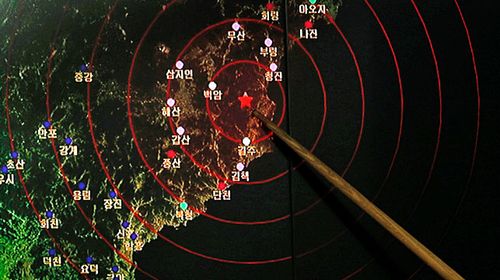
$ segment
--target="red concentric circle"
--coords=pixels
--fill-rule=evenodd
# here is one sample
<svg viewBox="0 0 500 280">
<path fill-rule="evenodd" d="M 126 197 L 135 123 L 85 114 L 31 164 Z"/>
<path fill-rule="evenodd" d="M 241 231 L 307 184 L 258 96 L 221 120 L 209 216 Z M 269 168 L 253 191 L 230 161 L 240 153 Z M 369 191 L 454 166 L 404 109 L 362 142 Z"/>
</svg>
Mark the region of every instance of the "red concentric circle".
<svg viewBox="0 0 500 280">
<path fill-rule="evenodd" d="M 272 71 L 268 66 L 253 60 L 236 60 L 225 65 L 215 73 L 211 80 L 216 81 L 219 76 L 226 70 L 237 65 L 243 64 L 247 64 L 254 65 L 268 72 Z M 240 144 L 244 136 L 237 138 L 228 134 L 221 126 L 217 124 L 213 117 L 210 105 L 209 99 L 206 99 L 205 103 L 209 119 L 213 127 L 218 131 L 226 138 L 235 143 Z M 281 113 L 280 118 L 278 122 L 278 126 L 280 126 L 284 120 L 286 113 L 286 97 L 285 90 L 281 82 L 279 80 L 278 83 L 280 89 L 282 101 Z M 253 145 L 259 143 L 268 139 L 272 136 L 271 132 L 252 141 Z M 251 111 L 254 108 L 250 108 Z M 244 117 L 249 117 L 248 115 Z M 244 111 L 240 112 L 243 113 Z"/>
</svg>

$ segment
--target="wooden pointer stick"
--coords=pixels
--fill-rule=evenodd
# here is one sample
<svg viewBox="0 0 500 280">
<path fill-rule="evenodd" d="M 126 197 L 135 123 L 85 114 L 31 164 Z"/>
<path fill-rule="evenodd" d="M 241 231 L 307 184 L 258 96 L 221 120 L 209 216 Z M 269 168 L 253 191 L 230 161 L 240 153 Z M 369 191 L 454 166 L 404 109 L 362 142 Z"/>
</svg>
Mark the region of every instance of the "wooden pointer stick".
<svg viewBox="0 0 500 280">
<path fill-rule="evenodd" d="M 374 219 L 397 239 L 442 277 L 445 279 L 465 279 L 444 262 L 386 214 L 376 206 L 368 199 L 334 171 L 293 138 L 258 111 L 254 110 L 251 114 L 259 119 L 264 125 L 286 144 L 292 149 L 314 169 L 323 176 L 335 187 L 365 212 Z"/>
</svg>

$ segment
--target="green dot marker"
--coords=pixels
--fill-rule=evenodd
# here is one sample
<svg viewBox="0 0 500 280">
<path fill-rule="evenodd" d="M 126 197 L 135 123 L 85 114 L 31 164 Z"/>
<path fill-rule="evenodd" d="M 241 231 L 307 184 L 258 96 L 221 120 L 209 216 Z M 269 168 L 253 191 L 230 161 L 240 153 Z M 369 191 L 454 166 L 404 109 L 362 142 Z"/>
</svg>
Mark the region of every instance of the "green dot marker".
<svg viewBox="0 0 500 280">
<path fill-rule="evenodd" d="M 308 1 L 312 4 L 314 4 L 318 1 L 314 0 L 310 0 Z"/>
<path fill-rule="evenodd" d="M 185 202 L 181 202 L 180 205 L 180 207 L 182 210 L 186 210 L 188 208 L 188 204 Z"/>
</svg>

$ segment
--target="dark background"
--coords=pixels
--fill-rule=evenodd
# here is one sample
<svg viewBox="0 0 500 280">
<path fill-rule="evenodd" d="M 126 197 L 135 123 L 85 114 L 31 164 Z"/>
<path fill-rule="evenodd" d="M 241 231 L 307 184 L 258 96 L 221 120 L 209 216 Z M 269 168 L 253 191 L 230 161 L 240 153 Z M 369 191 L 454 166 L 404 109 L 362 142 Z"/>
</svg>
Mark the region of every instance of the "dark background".
<svg viewBox="0 0 500 280">
<path fill-rule="evenodd" d="M 476 169 L 468 186 L 467 179 L 470 166 L 473 139 L 475 106 L 473 75 L 467 43 L 453 1 L 417 2 L 429 29 L 439 63 L 443 93 L 443 126 L 441 144 L 433 176 L 425 192 L 421 192 L 432 156 L 433 143 L 432 138 L 436 133 L 437 112 L 436 81 L 431 54 L 421 26 L 409 2 L 382 1 L 373 4 L 392 38 L 401 67 L 405 92 L 405 125 L 399 158 L 396 162 L 392 176 L 377 202 L 380 206 L 468 279 L 495 279 L 498 271 L 497 238 L 499 230 L 497 214 L 498 206 L 498 158 L 496 113 L 498 98 L 495 93 L 498 59 L 497 55 L 498 33 L 496 19 L 484 3 L 461 2 L 465 18 L 468 22 L 477 59 L 481 90 L 481 130 Z M 383 98 L 390 91 L 389 86 L 396 83 L 382 71 L 387 50 L 385 43 L 361 1 L 353 1 L 345 4 L 337 20 L 360 56 L 361 69 L 366 69 L 367 113 L 366 134 L 358 157 L 347 177 L 368 196 L 381 171 L 376 171 L 386 160 L 379 150 L 393 144 L 384 138 L 385 133 L 394 133 L 386 125 L 395 122 L 390 99 L 395 100 L 394 96 Z M 387 246 L 373 222 L 364 220 L 358 225 L 350 225 L 354 215 L 352 210 L 345 213 L 337 206 L 350 204 L 341 200 L 330 203 L 337 216 L 345 215 L 344 222 L 349 229 L 351 241 L 338 241 L 339 245 L 333 245 L 302 263 L 298 260 L 296 274 L 298 279 L 338 279 L 350 273 L 338 273 L 346 267 L 356 267 L 351 272 L 358 272 L 356 265 L 364 269 L 353 277 L 357 279 L 406 279 L 419 267 L 418 263 L 405 248 L 394 242 Z M 414 277 L 420 279 L 438 278 L 435 274 L 424 266 Z M 364 24 L 350 22 L 355 17 Z M 368 32 L 371 36 L 370 44 L 366 44 Z M 355 251 L 357 246 L 363 246 L 363 251 Z M 342 249 L 357 253 L 346 254 Z M 304 243 L 299 236 L 297 243 Z M 298 237 L 303 228 L 298 228 Z M 343 264 L 341 268 L 334 265 Z"/>
<path fill-rule="evenodd" d="M 481 131 L 476 169 L 471 182 L 471 186 L 464 201 L 463 208 L 452 227 L 448 236 L 442 244 L 450 249 L 446 258 L 457 265 L 468 279 L 495 279 L 500 271 L 498 256 L 498 236 L 500 236 L 499 211 L 500 197 L 498 189 L 500 181 L 499 172 L 499 161 L 498 107 L 499 70 L 500 61 L 498 50 L 500 46 L 498 25 L 499 26 L 498 18 L 491 9 L 492 2 L 462 1 L 463 12 L 471 31 L 472 41 L 475 48 L 482 96 Z M 422 275 L 422 280 L 432 274 L 427 270 Z"/>
</svg>

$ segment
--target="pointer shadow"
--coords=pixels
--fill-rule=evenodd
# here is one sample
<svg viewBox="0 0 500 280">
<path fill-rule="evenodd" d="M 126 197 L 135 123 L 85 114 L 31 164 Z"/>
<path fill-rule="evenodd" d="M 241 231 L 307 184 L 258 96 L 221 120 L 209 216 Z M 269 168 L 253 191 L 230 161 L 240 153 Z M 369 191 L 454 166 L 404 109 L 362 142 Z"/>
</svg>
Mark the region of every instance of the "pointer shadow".
<svg viewBox="0 0 500 280">
<path fill-rule="evenodd" d="M 359 222 L 358 215 L 345 205 L 350 201 L 343 201 L 336 196 L 340 193 L 331 185 L 318 175 L 308 164 L 304 163 L 294 170 L 299 174 L 322 200 L 331 210 L 347 229 L 360 243 L 369 253 L 373 258 L 374 261 L 384 268 L 384 269 L 392 279 L 406 279 L 408 275 L 403 270 L 395 258 L 390 255 L 390 251 L 380 241 L 376 240 L 366 227 Z M 281 153 L 288 157 L 291 166 L 295 166 L 303 160 L 299 156 L 277 137 L 273 137 L 274 143 Z M 293 196 L 293 188 L 291 194 Z"/>
</svg>

